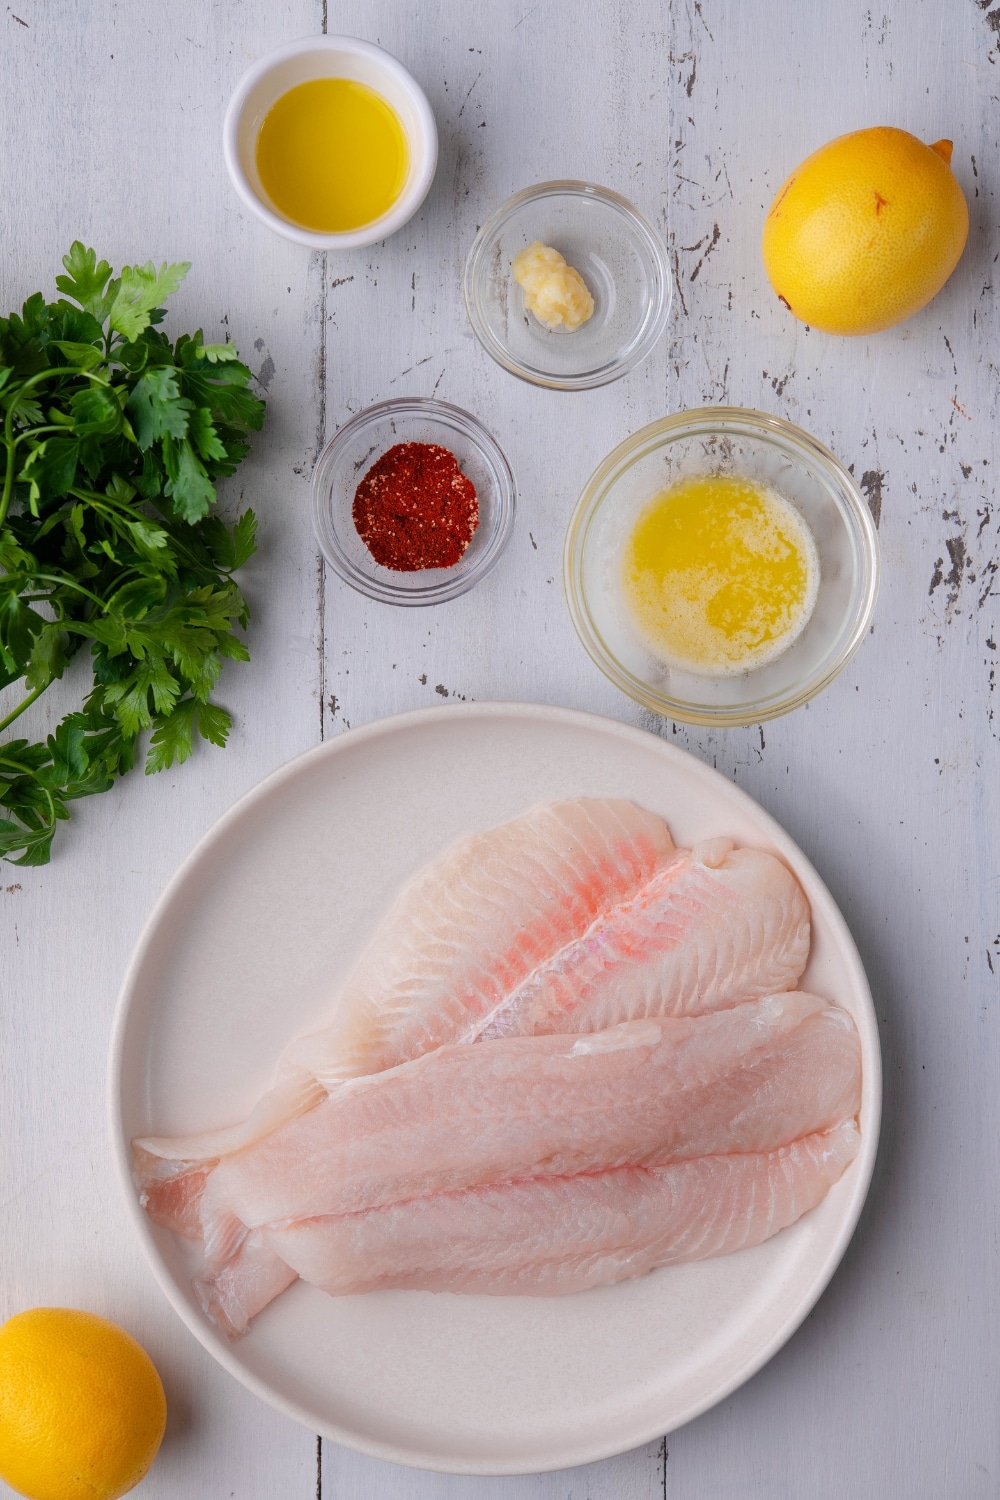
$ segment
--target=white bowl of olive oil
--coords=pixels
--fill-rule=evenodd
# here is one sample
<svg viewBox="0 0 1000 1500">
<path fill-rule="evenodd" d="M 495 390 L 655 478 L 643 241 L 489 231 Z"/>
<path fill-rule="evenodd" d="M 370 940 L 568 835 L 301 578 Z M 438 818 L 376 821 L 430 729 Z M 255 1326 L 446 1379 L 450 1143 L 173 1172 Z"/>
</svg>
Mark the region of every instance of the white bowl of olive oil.
<svg viewBox="0 0 1000 1500">
<path fill-rule="evenodd" d="M 223 128 L 224 157 L 232 182 L 243 202 L 274 231 L 312 249 L 353 249 L 379 241 L 398 231 L 419 209 L 432 183 L 437 163 L 438 140 L 434 118 L 423 90 L 397 59 L 372 43 L 348 36 L 317 36 L 288 43 L 259 60 L 245 74 L 228 105 Z"/>
<path fill-rule="evenodd" d="M 641 429 L 610 453 L 585 485 L 567 531 L 564 565 L 566 595 L 574 625 L 591 658 L 620 689 L 650 710 L 676 721 L 716 726 L 753 724 L 790 712 L 823 690 L 849 662 L 869 631 L 878 590 L 879 556 L 874 521 L 851 475 L 831 452 L 804 431 L 777 417 L 746 409 L 710 407 L 677 414 Z"/>
</svg>

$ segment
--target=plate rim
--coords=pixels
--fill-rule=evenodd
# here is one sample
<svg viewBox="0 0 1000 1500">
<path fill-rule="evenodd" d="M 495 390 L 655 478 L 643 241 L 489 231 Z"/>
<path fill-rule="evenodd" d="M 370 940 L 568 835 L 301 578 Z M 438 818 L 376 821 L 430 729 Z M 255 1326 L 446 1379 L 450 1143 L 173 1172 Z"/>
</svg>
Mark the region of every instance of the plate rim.
<svg viewBox="0 0 1000 1500">
<path fill-rule="evenodd" d="M 125 1201 L 126 1212 L 153 1275 L 175 1312 L 217 1363 L 257 1397 L 310 1431 L 378 1460 L 433 1472 L 495 1477 L 551 1472 L 607 1459 L 659 1439 L 687 1424 L 723 1401 L 767 1364 L 801 1326 L 831 1281 L 854 1234 L 871 1185 L 880 1134 L 882 1105 L 882 1060 L 877 1018 L 865 970 L 845 917 L 812 863 L 782 826 L 751 795 L 694 754 L 645 729 L 585 710 L 515 701 L 446 704 L 389 715 L 345 731 L 287 760 L 246 791 L 200 836 L 166 884 L 145 921 L 131 953 L 117 997 L 111 1029 L 106 1089 L 107 1123 L 116 1178 Z M 840 1225 L 807 1292 L 760 1348 L 756 1349 L 708 1396 L 692 1402 L 668 1427 L 641 1428 L 622 1438 L 595 1438 L 571 1456 L 562 1451 L 528 1469 L 520 1460 L 505 1464 L 500 1454 L 486 1463 L 379 1441 L 335 1423 L 317 1422 L 315 1415 L 237 1361 L 181 1293 L 158 1249 L 152 1226 L 137 1199 L 122 1116 L 124 1047 L 135 987 L 162 919 L 197 864 L 251 808 L 318 761 L 333 758 L 363 741 L 399 734 L 441 718 L 444 714 L 464 720 L 508 718 L 536 720 L 606 735 L 650 749 L 650 742 L 668 763 L 692 764 L 710 782 L 718 778 L 738 802 L 742 801 L 776 847 L 807 871 L 824 900 L 824 917 L 837 934 L 848 957 L 854 992 L 861 1003 L 862 1018 L 855 1017 L 866 1063 L 862 1082 L 865 1116 L 851 1197 L 844 1206 Z"/>
</svg>

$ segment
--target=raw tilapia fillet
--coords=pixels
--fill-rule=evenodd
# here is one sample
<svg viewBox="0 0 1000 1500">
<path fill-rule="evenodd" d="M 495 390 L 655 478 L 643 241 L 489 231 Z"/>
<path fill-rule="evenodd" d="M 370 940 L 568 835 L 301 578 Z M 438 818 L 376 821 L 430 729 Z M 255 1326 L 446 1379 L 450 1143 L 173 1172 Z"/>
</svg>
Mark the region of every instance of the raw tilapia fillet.
<svg viewBox="0 0 1000 1500">
<path fill-rule="evenodd" d="M 275 1083 L 243 1125 L 177 1138 L 152 1138 L 139 1143 L 148 1154 L 182 1164 L 203 1163 L 243 1147 L 313 1105 L 340 1081 L 386 1069 L 477 1031 L 536 968 L 585 933 L 602 913 L 635 895 L 676 851 L 664 820 L 624 799 L 578 799 L 544 804 L 503 825 L 459 841 L 423 869 L 405 887 L 367 945 L 338 998 L 334 1023 L 320 1032 L 293 1042 L 279 1060 Z"/>
<path fill-rule="evenodd" d="M 145 1192 L 164 1198 L 166 1179 L 251 1142 L 313 1105 L 352 1072 L 377 1072 L 446 1042 L 600 1030 L 621 1020 L 717 1009 L 794 987 L 807 963 L 810 939 L 809 908 L 794 876 L 780 860 L 764 851 L 734 847 L 729 839 L 713 839 L 689 851 L 674 851 L 664 824 L 626 802 L 554 803 L 454 848 L 412 881 L 374 937 L 349 980 L 333 1026 L 292 1043 L 279 1064 L 278 1082 L 243 1126 L 195 1137 L 142 1139 L 138 1175 Z M 510 929 L 523 907 L 509 892 L 518 845 L 527 847 L 526 873 L 538 880 L 539 842 L 556 842 L 545 813 L 584 847 L 583 828 L 598 829 L 583 861 L 590 896 L 584 901 L 578 884 L 563 905 L 543 880 L 529 909 L 539 904 L 545 916 L 513 942 Z M 448 890 L 449 879 L 473 893 L 474 920 L 465 920 Z M 633 859 L 610 836 L 611 827 L 633 838 Z M 149 1155 L 178 1164 L 172 1169 L 154 1167 Z M 594 873 L 610 843 L 616 857 Z M 490 919 L 490 905 L 499 910 L 508 901 L 502 921 Z M 620 899 L 612 892 L 632 885 Z"/>
<path fill-rule="evenodd" d="M 722 1255 L 764 1242 L 817 1205 L 856 1155 L 860 1135 L 851 1120 L 823 1134 L 811 1134 L 771 1152 L 707 1156 L 662 1167 L 623 1167 L 596 1174 L 523 1181 L 420 1198 L 365 1212 L 264 1229 L 260 1237 L 281 1263 L 333 1296 L 396 1288 L 475 1293 L 548 1296 L 576 1292 L 637 1276 L 661 1266 Z M 225 1316 L 225 1295 L 212 1288 L 206 1302 L 216 1316 Z"/>
<path fill-rule="evenodd" d="M 637 893 L 600 915 L 583 936 L 568 944 L 507 995 L 474 1034 L 475 1038 L 592 1031 L 629 1019 L 710 1011 L 793 988 L 807 965 L 810 941 L 810 917 L 807 902 L 794 876 L 779 859 L 762 850 L 734 847 L 730 839 L 714 839 L 682 852 L 650 877 Z"/>
<path fill-rule="evenodd" d="M 791 992 L 705 1016 L 628 1022 L 592 1035 L 500 1039 L 477 1047 L 454 1045 L 340 1088 L 309 1113 L 289 1122 L 257 1144 L 222 1161 L 206 1180 L 199 1207 L 208 1277 L 217 1273 L 236 1256 L 249 1230 L 334 1215 L 353 1214 L 399 1201 L 523 1178 L 575 1175 L 723 1153 L 771 1151 L 802 1136 L 827 1129 L 856 1114 L 860 1103 L 860 1043 L 848 1013 L 813 996 Z"/>
<path fill-rule="evenodd" d="M 268 1245 L 260 1231 L 254 1231 L 247 1236 L 230 1262 L 213 1277 L 206 1280 L 196 1276 L 193 1284 L 205 1313 L 230 1338 L 237 1338 L 246 1331 L 251 1320 L 265 1307 L 297 1279 L 297 1272 Z"/>
</svg>

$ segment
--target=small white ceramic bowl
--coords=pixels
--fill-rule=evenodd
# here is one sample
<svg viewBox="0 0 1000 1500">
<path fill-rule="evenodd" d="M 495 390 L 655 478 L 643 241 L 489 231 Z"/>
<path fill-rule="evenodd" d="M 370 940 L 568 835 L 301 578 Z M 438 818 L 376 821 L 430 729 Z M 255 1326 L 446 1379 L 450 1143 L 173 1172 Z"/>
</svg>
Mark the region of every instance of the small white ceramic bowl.
<svg viewBox="0 0 1000 1500">
<path fill-rule="evenodd" d="M 312 36 L 288 43 L 263 57 L 246 72 L 230 101 L 222 128 L 225 162 L 235 189 L 247 206 L 269 227 L 286 238 L 314 249 L 354 249 L 382 240 L 400 229 L 420 207 L 433 181 L 437 164 L 438 144 L 436 124 L 426 96 L 415 80 L 395 58 L 374 44 L 348 36 Z M 281 96 L 300 84 L 328 76 L 361 82 L 382 96 L 398 114 L 409 142 L 410 164 L 404 188 L 388 212 L 365 226 L 343 233 L 323 233 L 306 229 L 290 220 L 273 206 L 260 180 L 256 163 L 256 145 L 264 117 Z"/>
</svg>

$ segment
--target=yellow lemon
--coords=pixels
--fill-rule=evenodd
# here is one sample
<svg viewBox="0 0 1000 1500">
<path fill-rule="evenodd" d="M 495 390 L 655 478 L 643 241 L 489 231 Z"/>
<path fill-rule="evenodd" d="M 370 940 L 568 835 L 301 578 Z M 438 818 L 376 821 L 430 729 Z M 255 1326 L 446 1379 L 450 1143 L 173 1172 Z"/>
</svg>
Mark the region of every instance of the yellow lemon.
<svg viewBox="0 0 1000 1500">
<path fill-rule="evenodd" d="M 134 1487 L 147 1473 L 163 1437 L 167 1406 L 159 1376 L 147 1354 L 133 1338 L 114 1323 L 87 1312 L 55 1308 L 38 1308 L 12 1316 L 0 1329 L 0 1478 L 30 1500 L 116 1500 Z"/>
<path fill-rule="evenodd" d="M 762 234 L 765 270 L 777 295 L 797 318 L 827 333 L 850 335 L 871 334 L 911 317 L 939 291 L 958 263 L 968 234 L 968 208 L 962 191 L 950 168 L 952 143 L 944 139 L 929 147 L 910 134 L 892 127 L 876 127 L 841 136 L 809 156 L 787 179 L 770 208 Z"/>
</svg>

